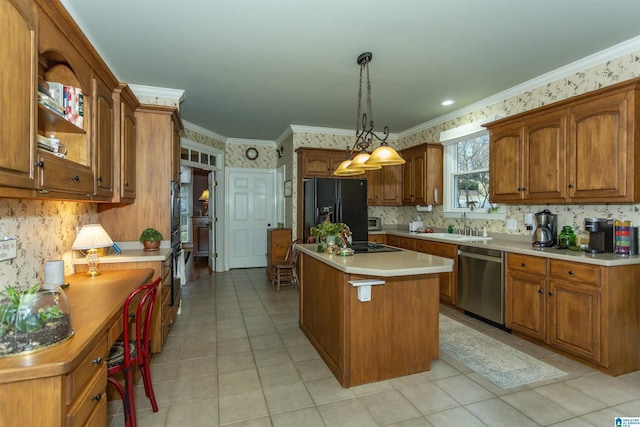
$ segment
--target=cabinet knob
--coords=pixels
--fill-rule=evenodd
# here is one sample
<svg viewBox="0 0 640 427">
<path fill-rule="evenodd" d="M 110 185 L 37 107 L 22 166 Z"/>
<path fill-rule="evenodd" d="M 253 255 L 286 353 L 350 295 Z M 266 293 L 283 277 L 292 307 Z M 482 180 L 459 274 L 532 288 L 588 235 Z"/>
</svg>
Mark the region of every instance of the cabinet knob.
<svg viewBox="0 0 640 427">
<path fill-rule="evenodd" d="M 129 187 L 129 183 L 127 181 L 124 185 L 125 187 Z"/>
<path fill-rule="evenodd" d="M 548 294 L 549 296 L 553 296 L 554 295 L 553 292 L 549 291 Z"/>
<path fill-rule="evenodd" d="M 526 263 L 524 262 L 522 262 L 521 265 L 522 267 L 526 267 Z"/>
<path fill-rule="evenodd" d="M 39 161 L 34 163 L 34 166 L 39 167 L 44 167 L 44 161 L 42 160 Z"/>
<path fill-rule="evenodd" d="M 96 401 L 96 402 L 100 401 L 102 397 L 102 393 L 100 393 L 96 395 L 91 398 L 92 401 Z"/>
<path fill-rule="evenodd" d="M 522 187 L 522 191 L 526 191 L 527 189 L 527 187 Z"/>
<path fill-rule="evenodd" d="M 573 188 L 573 184 L 568 184 L 568 188 Z"/>
<path fill-rule="evenodd" d="M 103 180 L 103 179 L 101 176 L 97 178 L 98 183 L 99 182 L 102 182 Z"/>
<path fill-rule="evenodd" d="M 570 275 L 574 275 L 574 272 L 572 271 L 568 271 L 569 276 Z"/>
<path fill-rule="evenodd" d="M 545 292 L 541 289 L 538 289 L 538 293 L 542 294 Z"/>
<path fill-rule="evenodd" d="M 522 189 L 523 188 L 519 187 L 517 189 L 518 192 L 522 191 Z"/>
<path fill-rule="evenodd" d="M 71 180 L 78 182 L 79 182 L 80 179 L 79 176 L 75 175 L 77 176 L 73 176 L 72 175 Z"/>
<path fill-rule="evenodd" d="M 98 357 L 97 358 L 92 360 L 91 363 L 94 364 L 100 365 L 102 362 L 103 360 L 100 356 Z"/>
</svg>

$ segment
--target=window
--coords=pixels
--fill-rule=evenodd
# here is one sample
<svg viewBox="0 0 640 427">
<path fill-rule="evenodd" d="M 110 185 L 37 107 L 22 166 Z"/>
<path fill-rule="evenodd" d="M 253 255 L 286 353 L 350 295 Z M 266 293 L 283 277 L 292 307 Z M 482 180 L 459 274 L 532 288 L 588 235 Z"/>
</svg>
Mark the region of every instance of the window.
<svg viewBox="0 0 640 427">
<path fill-rule="evenodd" d="M 499 219 L 504 219 L 504 209 L 490 203 L 489 198 L 489 135 L 487 130 L 481 126 L 481 122 L 476 122 L 448 131 L 442 132 L 440 140 L 444 147 L 444 168 L 445 172 L 444 181 L 444 213 L 446 217 L 456 217 L 463 212 L 474 218 Z"/>
<path fill-rule="evenodd" d="M 489 194 L 489 175 L 488 171 L 489 163 L 489 137 L 486 133 L 471 138 L 460 141 L 452 145 L 450 149 L 454 152 L 455 160 L 453 166 L 452 181 L 453 179 L 453 206 L 455 209 L 464 208 L 477 208 L 486 209 L 490 207 L 488 198 Z"/>
</svg>

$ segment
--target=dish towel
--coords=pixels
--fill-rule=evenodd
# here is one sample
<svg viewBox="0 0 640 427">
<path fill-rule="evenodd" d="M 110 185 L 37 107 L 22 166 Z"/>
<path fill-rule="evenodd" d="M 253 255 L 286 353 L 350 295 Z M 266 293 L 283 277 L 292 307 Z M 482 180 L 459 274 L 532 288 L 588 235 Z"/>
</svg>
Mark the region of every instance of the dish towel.
<svg viewBox="0 0 640 427">
<path fill-rule="evenodd" d="M 186 269 L 184 255 L 184 251 L 181 251 L 177 261 L 177 265 L 173 267 L 176 269 L 176 276 L 180 279 L 181 285 L 181 287 L 185 285 L 187 280 L 185 271 Z"/>
</svg>

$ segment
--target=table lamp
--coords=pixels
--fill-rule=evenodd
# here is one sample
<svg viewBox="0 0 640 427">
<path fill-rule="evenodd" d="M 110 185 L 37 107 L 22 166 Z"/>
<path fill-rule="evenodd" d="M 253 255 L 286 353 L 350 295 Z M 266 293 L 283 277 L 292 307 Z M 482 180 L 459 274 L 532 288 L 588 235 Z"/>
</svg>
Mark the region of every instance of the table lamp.
<svg viewBox="0 0 640 427">
<path fill-rule="evenodd" d="M 100 274 L 97 268 L 99 264 L 99 258 L 97 248 L 109 247 L 113 245 L 113 241 L 100 224 L 89 224 L 82 227 L 72 246 L 72 250 L 86 250 L 86 257 L 89 268 L 87 272 L 87 276 L 94 277 Z"/>
<path fill-rule="evenodd" d="M 208 215 L 209 194 L 209 192 L 208 187 L 207 189 L 204 189 L 198 200 L 203 201 L 204 209 L 203 215 Z"/>
</svg>

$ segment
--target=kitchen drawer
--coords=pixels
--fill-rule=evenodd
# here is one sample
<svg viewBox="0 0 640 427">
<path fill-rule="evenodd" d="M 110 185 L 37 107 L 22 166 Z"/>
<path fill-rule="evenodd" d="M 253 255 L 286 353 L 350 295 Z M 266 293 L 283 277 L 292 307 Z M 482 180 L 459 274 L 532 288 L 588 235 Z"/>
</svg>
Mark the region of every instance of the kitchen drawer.
<svg viewBox="0 0 640 427">
<path fill-rule="evenodd" d="M 108 348 L 110 349 L 113 345 L 120 337 L 123 331 L 123 319 L 121 314 L 118 318 L 108 330 Z"/>
<path fill-rule="evenodd" d="M 416 250 L 420 252 L 447 258 L 452 259 L 457 259 L 457 245 L 442 243 L 419 239 L 416 239 Z"/>
<path fill-rule="evenodd" d="M 107 334 L 104 334 L 97 344 L 91 350 L 74 371 L 66 377 L 67 387 L 66 403 L 71 404 L 85 386 L 88 380 L 100 370 L 106 371 L 106 360 L 109 351 Z"/>
<path fill-rule="evenodd" d="M 90 168 L 61 159 L 55 156 L 44 153 L 39 153 L 38 158 L 38 163 L 43 165 L 40 172 L 40 180 L 39 185 L 41 190 L 62 191 L 82 194 L 88 197 L 93 194 L 94 184 L 94 175 Z"/>
<path fill-rule="evenodd" d="M 541 257 L 522 255 L 519 254 L 507 253 L 507 268 L 510 270 L 516 270 L 539 275 L 546 275 L 547 271 L 547 260 Z"/>
<path fill-rule="evenodd" d="M 553 279 L 554 278 L 598 286 L 600 286 L 600 268 L 601 267 L 587 264 L 563 261 L 551 260 L 550 275 Z"/>
<path fill-rule="evenodd" d="M 415 250 L 416 244 L 416 239 L 412 238 L 403 237 L 399 237 L 398 240 L 398 247 L 408 250 Z"/>
<path fill-rule="evenodd" d="M 106 365 L 93 377 L 93 379 L 83 391 L 67 412 L 66 421 L 66 426 L 83 426 L 88 424 L 86 422 L 95 410 L 101 410 L 100 405 L 104 406 L 104 419 L 106 419 L 106 404 L 107 397 L 106 393 L 107 375 Z"/>
</svg>

